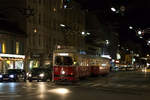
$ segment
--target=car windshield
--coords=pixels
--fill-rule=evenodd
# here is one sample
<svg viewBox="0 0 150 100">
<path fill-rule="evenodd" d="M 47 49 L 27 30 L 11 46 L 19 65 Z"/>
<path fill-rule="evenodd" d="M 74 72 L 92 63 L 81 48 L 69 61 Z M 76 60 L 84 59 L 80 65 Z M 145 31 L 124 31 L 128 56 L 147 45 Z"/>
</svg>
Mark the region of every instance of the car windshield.
<svg viewBox="0 0 150 100">
<path fill-rule="evenodd" d="M 33 68 L 31 72 L 33 73 L 37 73 L 38 74 L 44 72 L 50 71 L 50 68 Z"/>
<path fill-rule="evenodd" d="M 55 64 L 58 65 L 72 65 L 73 63 L 72 57 L 68 56 L 56 56 L 55 59 Z"/>
</svg>

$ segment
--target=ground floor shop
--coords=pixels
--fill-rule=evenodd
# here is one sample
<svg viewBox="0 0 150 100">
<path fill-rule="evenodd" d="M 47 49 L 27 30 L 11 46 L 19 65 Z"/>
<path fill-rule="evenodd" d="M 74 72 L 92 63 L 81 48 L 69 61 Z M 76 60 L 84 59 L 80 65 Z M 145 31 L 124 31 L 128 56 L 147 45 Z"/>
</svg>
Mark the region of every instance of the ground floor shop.
<svg viewBox="0 0 150 100">
<path fill-rule="evenodd" d="M 24 60 L 25 56 L 23 55 L 8 54 L 0 54 L 0 72 L 5 72 L 9 69 L 24 69 Z"/>
</svg>

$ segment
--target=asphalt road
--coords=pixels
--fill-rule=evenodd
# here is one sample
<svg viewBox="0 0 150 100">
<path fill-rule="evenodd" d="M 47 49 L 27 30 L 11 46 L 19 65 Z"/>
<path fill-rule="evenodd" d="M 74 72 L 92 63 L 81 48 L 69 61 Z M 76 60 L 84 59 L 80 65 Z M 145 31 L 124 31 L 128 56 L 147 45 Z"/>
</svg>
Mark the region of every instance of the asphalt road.
<svg viewBox="0 0 150 100">
<path fill-rule="evenodd" d="M 93 77 L 87 78 L 75 84 L 61 85 L 55 85 L 54 83 L 50 82 L 31 82 L 33 83 L 27 82 L 20 82 L 15 83 L 11 82 L 10 83 L 4 82 L 0 83 L 0 100 L 113 100 L 134 100 L 149 100 L 150 96 L 150 74 L 146 73 L 138 72 L 111 72 L 108 76 L 104 77 L 101 76 L 97 77 Z"/>
</svg>

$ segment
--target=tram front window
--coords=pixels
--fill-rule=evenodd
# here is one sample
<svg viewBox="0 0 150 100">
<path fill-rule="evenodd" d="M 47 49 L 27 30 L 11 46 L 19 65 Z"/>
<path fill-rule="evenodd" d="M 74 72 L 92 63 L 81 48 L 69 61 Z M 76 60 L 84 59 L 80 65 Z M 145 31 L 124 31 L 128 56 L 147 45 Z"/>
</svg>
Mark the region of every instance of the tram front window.
<svg viewBox="0 0 150 100">
<path fill-rule="evenodd" d="M 72 65 L 73 64 L 72 57 L 66 56 L 56 56 L 55 59 L 55 64 L 58 65 Z"/>
</svg>

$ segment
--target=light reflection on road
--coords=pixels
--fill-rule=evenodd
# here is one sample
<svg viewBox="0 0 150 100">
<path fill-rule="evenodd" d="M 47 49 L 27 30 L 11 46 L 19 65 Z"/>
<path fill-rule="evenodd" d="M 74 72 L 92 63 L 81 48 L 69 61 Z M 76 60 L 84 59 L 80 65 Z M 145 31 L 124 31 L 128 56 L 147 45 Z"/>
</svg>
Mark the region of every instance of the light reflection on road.
<svg viewBox="0 0 150 100">
<path fill-rule="evenodd" d="M 49 92 L 58 94 L 63 95 L 67 95 L 68 93 L 72 93 L 71 92 L 69 89 L 65 88 L 57 88 L 55 89 L 49 90 Z"/>
<path fill-rule="evenodd" d="M 82 81 L 79 83 L 78 84 L 80 85 L 55 85 L 51 82 L 6 82 L 0 83 L 0 100 L 21 100 L 19 99 L 25 100 L 32 100 L 33 97 L 36 100 L 71 100 L 67 98 L 72 98 L 72 96 L 76 98 L 76 100 L 80 98 L 79 94 L 82 94 L 83 97 L 89 93 L 89 97 L 91 94 L 97 93 L 97 91 L 108 91 L 108 92 L 113 94 L 114 93 L 118 94 L 118 93 L 122 94 L 126 93 L 131 94 L 136 94 L 137 91 L 133 91 L 131 92 L 130 93 L 129 88 L 134 89 L 145 89 L 145 91 L 147 91 L 146 89 L 148 88 L 150 80 L 150 78 L 149 80 L 150 74 L 143 73 L 122 72 L 118 73 L 113 73 L 106 77 L 98 77 L 94 78 L 92 77 Z M 120 89 L 118 90 L 116 90 L 115 87 L 118 88 Z M 89 98 L 86 100 L 90 100 L 90 98 L 86 97 Z M 93 90 L 93 92 L 90 91 Z M 7 98 L 5 99 L 2 98 Z M 97 99 L 92 99 L 95 100 Z"/>
</svg>

